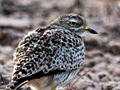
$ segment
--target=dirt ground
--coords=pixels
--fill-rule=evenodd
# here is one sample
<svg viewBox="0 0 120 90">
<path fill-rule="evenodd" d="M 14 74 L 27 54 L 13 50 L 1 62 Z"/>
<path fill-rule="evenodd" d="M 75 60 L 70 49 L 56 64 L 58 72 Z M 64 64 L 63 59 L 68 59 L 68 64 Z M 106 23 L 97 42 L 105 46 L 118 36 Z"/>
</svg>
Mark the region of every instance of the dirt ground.
<svg viewBox="0 0 120 90">
<path fill-rule="evenodd" d="M 120 0 L 0 0 L 0 90 L 4 90 L 5 86 L 7 85 L 11 78 L 13 66 L 12 62 L 13 56 L 14 51 L 22 37 L 30 31 L 34 30 L 40 27 L 42 27 L 48 24 L 59 16 L 64 14 L 67 13 L 81 13 L 81 15 L 85 16 L 88 23 L 88 26 L 92 28 L 98 32 L 100 34 L 96 35 L 87 35 L 85 38 L 86 53 L 86 57 L 84 67 L 79 76 L 78 76 L 71 82 L 69 86 L 72 87 L 72 90 L 120 90 Z M 31 89 L 26 86 L 28 85 L 26 85 L 21 88 L 21 90 L 29 90 Z"/>
</svg>

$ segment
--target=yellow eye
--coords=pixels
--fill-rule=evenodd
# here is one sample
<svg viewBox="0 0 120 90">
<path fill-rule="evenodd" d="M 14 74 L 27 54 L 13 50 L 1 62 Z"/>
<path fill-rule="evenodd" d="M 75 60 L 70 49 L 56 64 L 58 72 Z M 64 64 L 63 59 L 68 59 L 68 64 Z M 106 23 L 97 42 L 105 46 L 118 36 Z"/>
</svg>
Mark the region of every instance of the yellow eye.
<svg viewBox="0 0 120 90">
<path fill-rule="evenodd" d="M 77 26 L 79 24 L 75 22 L 70 22 L 70 25 L 73 26 Z"/>
</svg>

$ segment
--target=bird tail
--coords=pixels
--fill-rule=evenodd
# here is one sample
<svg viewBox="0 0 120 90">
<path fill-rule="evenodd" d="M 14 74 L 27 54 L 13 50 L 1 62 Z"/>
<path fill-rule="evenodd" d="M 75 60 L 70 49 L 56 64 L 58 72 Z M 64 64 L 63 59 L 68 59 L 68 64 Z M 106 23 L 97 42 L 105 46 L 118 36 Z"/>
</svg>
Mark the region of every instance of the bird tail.
<svg viewBox="0 0 120 90">
<path fill-rule="evenodd" d="M 23 82 L 19 80 L 16 81 L 12 80 L 11 81 L 6 87 L 5 90 L 16 90 L 20 87 L 28 82 L 29 81 L 25 81 Z"/>
</svg>

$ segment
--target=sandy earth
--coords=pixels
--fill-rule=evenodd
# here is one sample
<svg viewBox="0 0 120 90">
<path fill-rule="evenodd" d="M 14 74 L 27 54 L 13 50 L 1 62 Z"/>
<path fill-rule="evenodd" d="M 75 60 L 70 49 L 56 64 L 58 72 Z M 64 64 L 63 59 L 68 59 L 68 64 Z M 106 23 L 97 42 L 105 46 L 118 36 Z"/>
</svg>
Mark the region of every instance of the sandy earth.
<svg viewBox="0 0 120 90">
<path fill-rule="evenodd" d="M 84 16 L 85 16 L 88 22 L 88 26 L 96 30 L 99 34 L 97 35 L 87 35 L 85 38 L 86 54 L 86 58 L 84 67 L 79 76 L 78 76 L 70 83 L 69 87 L 73 87 L 72 88 L 71 90 L 120 90 L 120 0 L 66 0 L 0 0 L 0 90 L 3 90 L 10 80 L 12 73 L 13 66 L 12 61 L 14 51 L 22 37 L 30 31 L 31 31 L 38 28 L 38 27 L 42 27 L 48 24 L 57 17 L 66 13 L 80 13 Z M 30 90 L 27 86 L 23 86 L 20 90 Z"/>
</svg>

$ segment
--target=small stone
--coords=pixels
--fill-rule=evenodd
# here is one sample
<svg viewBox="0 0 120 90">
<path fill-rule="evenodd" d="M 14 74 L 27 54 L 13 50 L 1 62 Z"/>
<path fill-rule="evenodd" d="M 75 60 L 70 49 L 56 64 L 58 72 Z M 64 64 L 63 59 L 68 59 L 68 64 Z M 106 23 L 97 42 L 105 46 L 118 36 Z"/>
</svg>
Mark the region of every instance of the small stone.
<svg viewBox="0 0 120 90">
<path fill-rule="evenodd" d="M 101 72 L 99 73 L 98 74 L 98 79 L 99 77 L 100 81 L 105 82 L 111 81 L 110 76 L 109 78 L 110 75 L 106 72 Z"/>
<path fill-rule="evenodd" d="M 3 59 L 0 59 L 0 64 L 4 65 L 5 63 Z"/>
<path fill-rule="evenodd" d="M 117 41 L 112 40 L 108 45 L 108 51 L 111 53 L 115 55 L 119 55 L 120 53 L 120 43 Z"/>
<path fill-rule="evenodd" d="M 87 76 L 88 78 L 96 82 L 99 82 L 100 81 L 97 75 L 93 73 L 88 73 Z"/>
<path fill-rule="evenodd" d="M 117 86 L 118 86 L 116 82 L 112 81 L 105 83 L 103 87 L 104 89 L 102 90 L 112 90 Z"/>
</svg>

